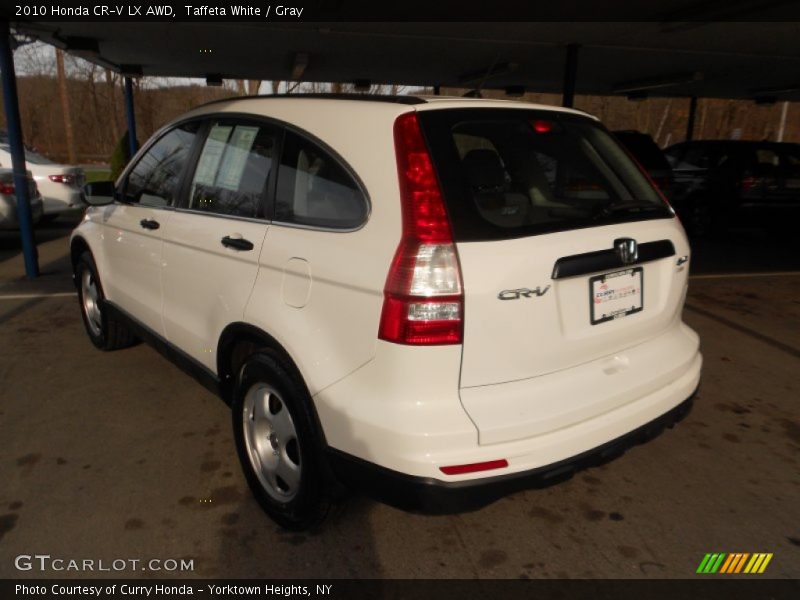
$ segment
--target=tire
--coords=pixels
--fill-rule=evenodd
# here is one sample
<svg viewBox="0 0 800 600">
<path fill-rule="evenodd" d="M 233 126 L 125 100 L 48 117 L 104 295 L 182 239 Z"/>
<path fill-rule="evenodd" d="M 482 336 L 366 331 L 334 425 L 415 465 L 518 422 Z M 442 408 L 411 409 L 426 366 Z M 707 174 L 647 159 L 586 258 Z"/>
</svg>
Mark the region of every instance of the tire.
<svg viewBox="0 0 800 600">
<path fill-rule="evenodd" d="M 311 405 L 311 400 L 304 384 L 291 374 L 292 370 L 273 351 L 265 350 L 250 356 L 241 368 L 236 384 L 232 405 L 232 420 L 237 453 L 248 484 L 259 503 L 268 515 L 283 528 L 297 531 L 312 528 L 324 520 L 331 505 L 330 493 L 333 488 L 323 456 L 324 446 Z"/>
<path fill-rule="evenodd" d="M 103 303 L 105 299 L 95 263 L 89 252 L 84 252 L 79 258 L 75 267 L 75 280 L 77 284 L 82 319 L 88 336 L 94 345 L 101 350 L 110 351 L 124 348 L 135 344 L 137 340 L 129 327 L 124 323 L 109 316 L 103 308 Z"/>
</svg>

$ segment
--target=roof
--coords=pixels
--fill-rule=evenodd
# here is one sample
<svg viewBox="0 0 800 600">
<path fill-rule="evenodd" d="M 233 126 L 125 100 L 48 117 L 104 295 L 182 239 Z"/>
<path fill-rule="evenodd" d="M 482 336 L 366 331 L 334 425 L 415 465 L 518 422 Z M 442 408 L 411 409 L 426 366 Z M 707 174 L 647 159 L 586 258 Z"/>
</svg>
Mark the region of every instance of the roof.
<svg viewBox="0 0 800 600">
<path fill-rule="evenodd" d="M 219 105 L 229 105 L 258 100 L 271 100 L 275 101 L 286 100 L 318 100 L 344 102 L 372 102 L 389 105 L 394 104 L 409 106 L 413 106 L 418 110 L 427 110 L 445 108 L 519 108 L 568 113 L 595 118 L 579 110 L 546 104 L 538 104 L 516 100 L 499 100 L 491 98 L 465 98 L 458 96 L 436 96 L 420 95 L 402 96 L 375 94 L 344 93 L 338 94 L 312 94 L 263 94 L 247 96 L 235 96 L 228 98 L 222 98 L 197 106 L 195 110 L 210 108 Z"/>
</svg>

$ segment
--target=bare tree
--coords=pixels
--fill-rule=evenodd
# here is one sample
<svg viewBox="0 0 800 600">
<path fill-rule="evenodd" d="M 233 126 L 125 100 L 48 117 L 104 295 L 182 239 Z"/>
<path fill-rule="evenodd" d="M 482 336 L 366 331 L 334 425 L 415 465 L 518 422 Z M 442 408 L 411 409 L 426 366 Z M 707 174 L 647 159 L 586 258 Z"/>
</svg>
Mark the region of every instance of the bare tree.
<svg viewBox="0 0 800 600">
<path fill-rule="evenodd" d="M 66 140 L 66 146 L 68 162 L 75 163 L 76 159 L 75 143 L 72 124 L 72 118 L 70 112 L 70 108 L 69 95 L 67 87 L 67 82 L 65 73 L 63 52 L 58 48 L 56 51 L 56 60 L 60 97 L 62 112 L 64 129 Z"/>
</svg>

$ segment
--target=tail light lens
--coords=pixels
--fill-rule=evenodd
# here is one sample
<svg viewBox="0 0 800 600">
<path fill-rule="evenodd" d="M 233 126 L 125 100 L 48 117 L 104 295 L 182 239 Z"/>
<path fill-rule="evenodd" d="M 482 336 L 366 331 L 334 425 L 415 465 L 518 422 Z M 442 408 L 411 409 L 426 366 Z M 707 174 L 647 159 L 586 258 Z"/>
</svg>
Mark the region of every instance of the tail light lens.
<svg viewBox="0 0 800 600">
<path fill-rule="evenodd" d="M 14 183 L 0 182 L 0 194 L 9 195 L 13 195 L 15 192 L 15 188 L 13 184 Z"/>
<path fill-rule="evenodd" d="M 394 133 L 402 211 L 402 237 L 389 270 L 384 290 L 384 301 L 379 330 L 379 339 L 395 343 L 410 345 L 428 345 L 461 344 L 463 336 L 463 295 L 459 263 L 440 187 L 415 113 L 407 113 L 396 119 Z"/>
<path fill-rule="evenodd" d="M 75 175 L 66 173 L 64 174 L 59 174 L 49 175 L 48 177 L 51 181 L 59 183 L 69 184 L 70 185 L 74 183 L 76 179 Z"/>
</svg>

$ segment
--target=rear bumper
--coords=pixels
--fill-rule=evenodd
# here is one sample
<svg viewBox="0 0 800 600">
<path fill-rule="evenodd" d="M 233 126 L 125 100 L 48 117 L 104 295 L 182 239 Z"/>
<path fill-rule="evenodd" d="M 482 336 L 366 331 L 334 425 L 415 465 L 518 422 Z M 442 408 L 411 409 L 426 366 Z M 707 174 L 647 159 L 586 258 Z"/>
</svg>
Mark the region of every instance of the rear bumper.
<svg viewBox="0 0 800 600">
<path fill-rule="evenodd" d="M 486 403 L 496 406 L 498 433 L 514 433 L 486 439 L 494 422 L 471 420 L 463 400 L 464 389 L 457 386 L 462 353 L 460 346 L 406 347 L 379 341 L 374 360 L 314 396 L 314 402 L 328 447 L 392 471 L 424 479 L 456 484 L 506 474 L 527 473 L 579 456 L 623 436 L 665 414 L 690 397 L 699 384 L 702 362 L 698 338 L 688 327 L 677 321 L 676 327 L 629 355 L 628 368 L 608 374 L 608 358 L 532 380 L 519 394 L 506 394 L 506 384 L 484 387 Z M 495 471 L 445 475 L 441 467 L 485 462 L 505 459 L 509 466 Z M 525 425 L 526 432 L 516 430 L 519 424 Z M 507 384 L 516 392 L 518 383 Z"/>
<path fill-rule="evenodd" d="M 698 388 L 684 401 L 655 419 L 623 435 L 592 449 L 561 461 L 526 471 L 486 478 L 447 482 L 432 478 L 412 476 L 385 468 L 332 448 L 328 448 L 328 459 L 333 472 L 346 485 L 381 501 L 405 510 L 435 514 L 445 514 L 475 510 L 509 494 L 526 489 L 545 487 L 568 479 L 578 470 L 598 465 L 622 455 L 627 449 L 650 440 L 685 417 L 690 411 Z"/>
</svg>

